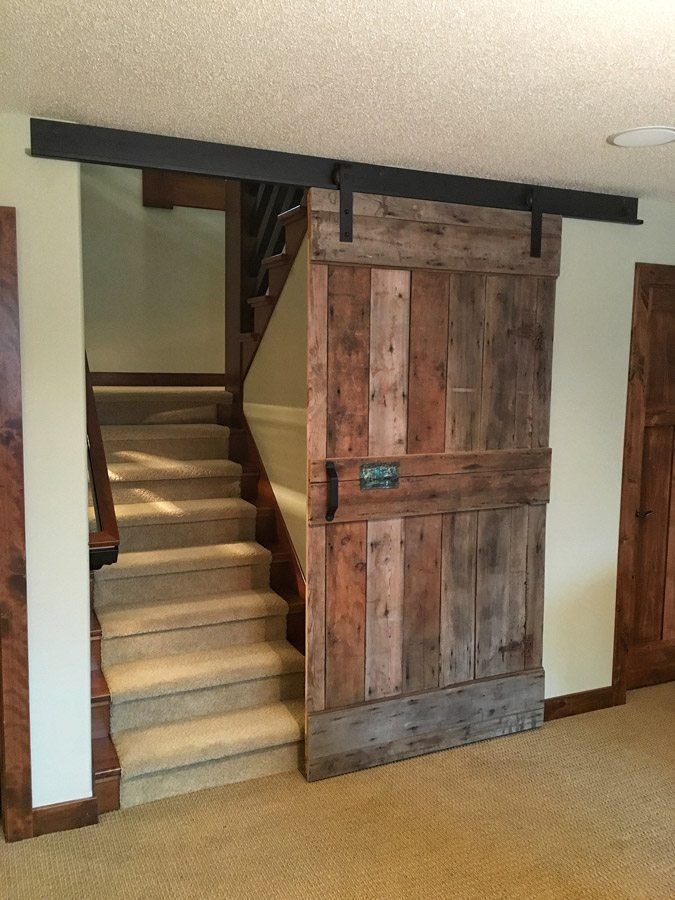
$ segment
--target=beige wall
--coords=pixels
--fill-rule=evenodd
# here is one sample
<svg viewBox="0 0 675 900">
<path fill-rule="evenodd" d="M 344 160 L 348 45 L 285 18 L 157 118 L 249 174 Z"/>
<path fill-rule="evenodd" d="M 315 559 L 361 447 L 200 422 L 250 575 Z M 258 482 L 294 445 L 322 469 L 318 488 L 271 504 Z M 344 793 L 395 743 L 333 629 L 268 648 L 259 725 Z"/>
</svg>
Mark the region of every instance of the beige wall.
<svg viewBox="0 0 675 900">
<path fill-rule="evenodd" d="M 307 412 L 307 295 L 308 255 L 306 239 L 297 256 L 245 382 L 244 410 L 302 567 L 305 568 L 306 539 L 306 478 L 307 456 L 306 432 Z"/>
<path fill-rule="evenodd" d="M 30 145 L 28 117 L 0 113 L 0 205 L 16 206 L 17 214 L 24 444 L 29 650 L 29 678 L 33 804 L 39 806 L 91 795 L 88 550 L 83 333 L 80 237 L 80 200 L 79 167 L 72 163 L 30 159 L 26 152 Z"/>
<path fill-rule="evenodd" d="M 552 488 L 547 527 L 544 656 L 547 697 L 604 686 L 611 684 L 620 493 L 634 270 L 635 261 L 675 264 L 675 204 L 643 200 L 638 207 L 643 226 L 627 226 L 568 220 L 563 223 L 562 267 L 557 290 L 553 366 L 551 445 L 553 449 Z"/>
<path fill-rule="evenodd" d="M 82 218 L 86 345 L 91 369 L 101 371 L 224 372 L 224 213 L 216 211 L 179 208 L 168 210 L 143 207 L 141 171 L 93 165 L 82 165 Z"/>
</svg>

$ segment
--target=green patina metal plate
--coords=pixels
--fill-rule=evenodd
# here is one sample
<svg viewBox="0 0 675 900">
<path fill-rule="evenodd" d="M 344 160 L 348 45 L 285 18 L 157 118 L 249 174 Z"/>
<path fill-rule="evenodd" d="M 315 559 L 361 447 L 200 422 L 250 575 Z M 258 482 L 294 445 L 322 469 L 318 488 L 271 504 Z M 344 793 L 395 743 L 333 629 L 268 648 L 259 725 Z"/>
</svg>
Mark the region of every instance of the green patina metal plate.
<svg viewBox="0 0 675 900">
<path fill-rule="evenodd" d="M 398 487 L 399 481 L 399 463 L 393 463 L 385 464 L 383 463 L 367 463 L 360 466 L 360 486 L 361 490 L 383 489 L 390 489 Z"/>
</svg>

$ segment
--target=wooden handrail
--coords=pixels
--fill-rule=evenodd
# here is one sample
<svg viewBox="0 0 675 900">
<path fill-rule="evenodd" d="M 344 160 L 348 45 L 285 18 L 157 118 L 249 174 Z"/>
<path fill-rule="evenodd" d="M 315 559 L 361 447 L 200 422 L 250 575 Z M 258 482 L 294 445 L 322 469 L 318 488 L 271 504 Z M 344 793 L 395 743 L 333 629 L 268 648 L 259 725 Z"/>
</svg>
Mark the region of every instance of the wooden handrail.
<svg viewBox="0 0 675 900">
<path fill-rule="evenodd" d="M 89 533 L 90 570 L 95 570 L 117 561 L 119 546 L 119 533 L 101 432 L 88 362 L 85 359 L 86 374 L 87 449 L 88 453 L 90 484 L 96 519 L 97 530 Z"/>
</svg>

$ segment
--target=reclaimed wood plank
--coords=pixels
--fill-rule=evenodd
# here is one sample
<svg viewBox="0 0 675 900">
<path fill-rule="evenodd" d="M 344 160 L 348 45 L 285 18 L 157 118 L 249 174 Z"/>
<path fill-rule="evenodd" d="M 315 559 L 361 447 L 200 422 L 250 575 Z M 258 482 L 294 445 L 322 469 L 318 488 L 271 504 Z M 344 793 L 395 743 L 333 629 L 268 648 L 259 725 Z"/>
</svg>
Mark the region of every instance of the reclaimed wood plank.
<svg viewBox="0 0 675 900">
<path fill-rule="evenodd" d="M 531 214 L 526 212 L 425 200 L 371 194 L 355 193 L 353 197 L 353 214 L 359 216 L 390 217 L 428 223 L 452 224 L 469 228 L 479 226 L 506 231 L 520 230 L 530 236 L 531 228 Z M 311 206 L 313 212 L 337 213 L 339 209 L 339 192 L 335 190 L 313 188 L 311 192 Z M 544 214 L 542 228 L 545 233 L 560 237 L 562 230 L 562 220 L 560 216 Z"/>
<path fill-rule="evenodd" d="M 517 506 L 548 501 L 550 477 L 548 468 L 505 472 L 469 473 L 455 475 L 401 478 L 397 488 L 362 491 L 358 482 L 350 481 L 340 483 L 340 501 L 334 522 L 341 522 L 429 515 L 444 513 Z M 324 482 L 309 485 L 308 519 L 310 526 L 324 524 L 328 495 L 328 487 Z"/>
<path fill-rule="evenodd" d="M 516 280 L 515 299 L 515 324 L 516 328 L 515 341 L 515 357 L 512 362 L 515 368 L 514 447 L 531 447 L 533 442 L 533 412 L 534 408 L 533 387 L 535 369 L 536 341 L 536 329 L 538 302 L 538 285 L 539 279 L 523 277 Z"/>
<path fill-rule="evenodd" d="M 440 619 L 440 684 L 444 686 L 471 680 L 474 676 L 475 613 L 476 581 L 477 525 L 477 512 L 449 514 L 443 517 L 441 596 Z"/>
<path fill-rule="evenodd" d="M 402 457 L 393 456 L 339 458 L 333 459 L 341 483 L 349 481 L 359 481 L 361 465 L 374 462 L 398 463 L 400 478 L 419 477 L 433 475 L 448 475 L 485 472 L 503 472 L 521 469 L 535 469 L 550 468 L 551 452 L 549 448 L 503 450 L 408 454 Z M 327 482 L 324 459 L 309 461 L 309 483 L 318 483 Z"/>
<path fill-rule="evenodd" d="M 444 451 L 445 446 L 446 417 L 444 413 L 447 382 L 448 308 L 450 276 L 446 273 L 423 271 L 415 271 L 412 275 L 410 314 L 410 373 L 408 387 L 408 453 L 431 453 Z"/>
<path fill-rule="evenodd" d="M 403 690 L 407 692 L 418 691 L 437 687 L 439 682 L 439 637 L 442 516 L 422 515 L 406 518 L 404 525 L 405 557 L 403 613 Z"/>
<path fill-rule="evenodd" d="M 481 226 L 472 227 L 468 235 L 466 227 L 444 224 L 434 224 L 389 218 L 353 216 L 353 242 L 340 242 L 338 213 L 311 213 L 311 258 L 316 261 L 353 266 L 501 273 L 520 275 L 557 276 L 560 263 L 560 240 L 558 236 L 543 234 L 541 257 L 531 257 L 530 252 L 530 234 L 517 230 L 509 232 Z"/>
<path fill-rule="evenodd" d="M 365 637 L 366 557 L 366 523 L 332 524 L 326 528 L 326 648 L 325 703 L 328 710 L 364 700 Z"/>
<path fill-rule="evenodd" d="M 402 629 L 404 573 L 403 519 L 368 522 L 367 530 L 368 547 L 367 552 L 365 694 L 366 700 L 400 694 L 402 681 Z"/>
<path fill-rule="evenodd" d="M 483 347 L 485 322 L 485 276 L 473 274 L 453 274 L 450 278 L 446 410 L 446 450 L 478 450 L 480 445 L 480 419 L 482 395 Z"/>
<path fill-rule="evenodd" d="M 543 670 L 537 670 L 524 673 L 461 684 L 407 696 L 362 704 L 337 712 L 318 713 L 309 717 L 307 739 L 311 762 L 307 777 L 311 780 L 440 749 L 541 725 L 543 721 Z"/>
<path fill-rule="evenodd" d="M 525 614 L 526 606 L 527 514 L 527 506 L 505 510 L 497 509 L 482 511 L 478 514 L 478 554 L 476 584 L 476 635 L 475 668 L 477 678 L 518 671 L 524 667 Z"/>
<path fill-rule="evenodd" d="M 307 540 L 307 580 L 306 603 L 306 667 L 305 672 L 306 688 L 305 692 L 306 712 L 314 712 L 325 708 L 326 627 L 326 527 L 308 529 Z"/>
<path fill-rule="evenodd" d="M 327 452 L 327 382 L 328 298 L 328 266 L 312 263 L 309 274 L 307 339 L 308 363 L 307 446 L 309 459 L 325 460 Z"/>
<path fill-rule="evenodd" d="M 542 665 L 543 643 L 544 591 L 545 536 L 546 518 L 546 505 L 533 505 L 528 508 L 527 558 L 525 643 L 524 648 L 524 669 L 538 668 Z"/>
<path fill-rule="evenodd" d="M 515 428 L 518 338 L 517 334 L 518 316 L 516 301 L 517 279 L 506 276 L 491 276 L 486 281 L 486 301 L 483 374 L 479 447 L 487 449 L 506 449 L 516 447 Z"/>
<path fill-rule="evenodd" d="M 420 735 L 412 735 L 393 741 L 385 741 L 351 751 L 318 758 L 312 756 L 306 778 L 311 782 L 430 753 L 467 745 L 472 743 L 522 732 L 540 727 L 544 721 L 544 711 L 538 706 L 531 710 L 525 710 L 505 716 L 496 716 L 466 725 L 448 725 L 441 729 Z"/>
<path fill-rule="evenodd" d="M 555 301 L 555 279 L 538 279 L 536 316 L 534 341 L 535 349 L 533 380 L 532 431 L 531 447 L 536 448 L 547 447 L 549 443 L 550 409 Z"/>
<path fill-rule="evenodd" d="M 370 455 L 387 454 L 399 455 L 406 452 L 408 399 L 408 365 L 410 302 L 410 273 L 404 271 L 375 269 L 371 275 L 369 393 L 369 420 L 368 451 Z"/>
<path fill-rule="evenodd" d="M 367 455 L 368 450 L 369 363 L 370 269 L 330 266 L 328 272 L 328 340 L 327 349 L 328 371 L 327 402 L 327 456 Z"/>
</svg>

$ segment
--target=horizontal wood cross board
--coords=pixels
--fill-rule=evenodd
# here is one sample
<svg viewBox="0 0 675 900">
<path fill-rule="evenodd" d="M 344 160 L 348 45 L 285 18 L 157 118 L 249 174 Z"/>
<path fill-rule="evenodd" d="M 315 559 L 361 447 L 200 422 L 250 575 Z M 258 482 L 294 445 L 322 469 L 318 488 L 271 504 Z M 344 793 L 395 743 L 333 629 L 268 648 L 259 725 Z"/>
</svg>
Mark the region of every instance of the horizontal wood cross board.
<svg viewBox="0 0 675 900">
<path fill-rule="evenodd" d="M 320 713 L 310 717 L 310 726 L 306 737 L 309 759 L 308 780 L 324 778 L 429 752 L 446 749 L 539 726 L 543 721 L 544 678 L 542 669 L 531 672 L 484 680 L 381 702 L 373 702 L 345 709 Z"/>
<path fill-rule="evenodd" d="M 544 214 L 541 257 L 533 258 L 530 254 L 531 214 L 522 212 L 354 193 L 353 212 L 353 242 L 341 242 L 339 238 L 339 196 L 337 191 L 313 189 L 310 216 L 311 257 L 316 261 L 397 268 L 422 268 L 462 271 L 558 276 L 560 264 L 561 218 Z"/>
<path fill-rule="evenodd" d="M 339 482 L 339 506 L 334 518 L 335 522 L 391 518 L 391 517 L 497 508 L 547 502 L 549 498 L 550 466 L 550 449 L 516 451 L 488 451 L 484 453 L 416 454 L 398 457 L 370 457 L 334 460 Z M 310 466 L 308 521 L 311 526 L 324 525 L 328 498 L 328 489 L 325 461 L 313 461 Z M 360 473 L 364 466 L 382 464 L 396 467 L 398 482 L 393 486 L 363 488 Z"/>
<path fill-rule="evenodd" d="M 336 191 L 309 192 L 310 252 L 308 323 L 308 436 L 307 777 L 316 778 L 539 725 L 543 721 L 542 653 L 545 516 L 550 481 L 549 414 L 555 280 L 559 265 L 560 219 L 545 217 L 545 253 L 540 261 L 529 258 L 529 215 L 385 197 L 355 196 L 353 245 L 338 242 Z M 429 711 L 418 735 L 399 730 L 414 708 Z M 345 745 L 343 724 L 354 718 L 364 742 Z M 332 462 L 337 482 L 337 508 L 331 522 L 325 518 L 336 486 L 325 465 Z M 491 690 L 509 694 L 507 707 L 490 702 Z"/>
</svg>

